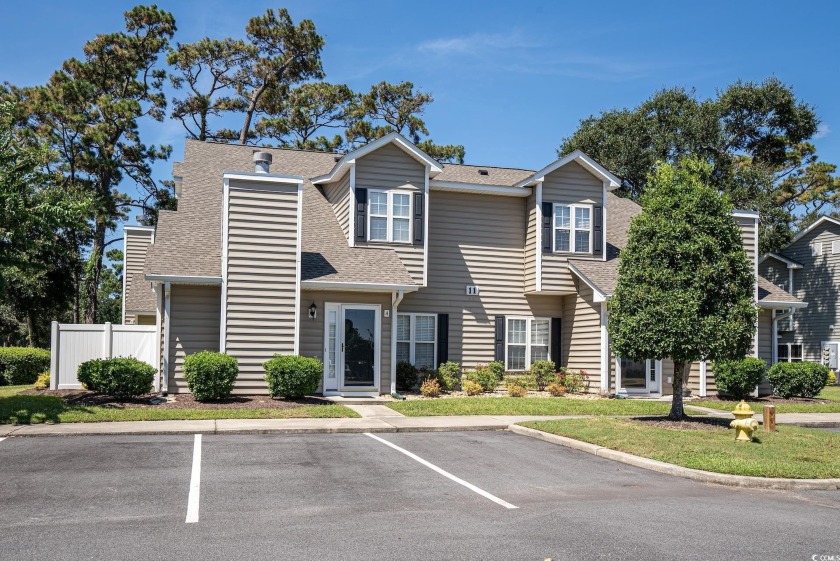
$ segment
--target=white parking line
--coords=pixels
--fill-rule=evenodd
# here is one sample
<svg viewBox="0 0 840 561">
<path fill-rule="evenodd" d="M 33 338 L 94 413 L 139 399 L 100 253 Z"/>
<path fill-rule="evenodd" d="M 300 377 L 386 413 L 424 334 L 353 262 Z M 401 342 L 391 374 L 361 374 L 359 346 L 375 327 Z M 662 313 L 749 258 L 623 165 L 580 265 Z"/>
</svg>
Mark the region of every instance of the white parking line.
<svg viewBox="0 0 840 561">
<path fill-rule="evenodd" d="M 199 515 L 200 477 L 201 473 L 201 449 L 202 435 L 196 433 L 194 443 L 194 451 L 190 487 L 188 500 L 187 513 L 185 523 L 198 523 Z"/>
<path fill-rule="evenodd" d="M 398 451 L 420 463 L 446 477 L 484 497 L 508 509 L 517 509 L 518 507 L 499 498 L 455 476 L 439 467 L 396 445 L 371 433 L 363 433 L 366 435 Z"/>
<path fill-rule="evenodd" d="M 0 437 L 0 441 L 2 441 L 6 439 L 6 437 Z"/>
</svg>

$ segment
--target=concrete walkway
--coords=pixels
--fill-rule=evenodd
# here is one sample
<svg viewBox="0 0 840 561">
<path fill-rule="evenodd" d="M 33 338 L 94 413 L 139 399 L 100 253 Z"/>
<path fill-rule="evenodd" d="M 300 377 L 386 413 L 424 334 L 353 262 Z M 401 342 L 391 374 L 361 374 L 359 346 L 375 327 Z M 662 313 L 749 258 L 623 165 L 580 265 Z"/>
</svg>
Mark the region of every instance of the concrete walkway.
<svg viewBox="0 0 840 561">
<path fill-rule="evenodd" d="M 406 417 L 398 414 L 378 416 L 375 410 L 370 416 L 359 418 L 296 419 L 240 419 L 152 421 L 11 425 L 0 425 L 0 437 L 138 434 L 260 434 L 334 433 L 467 431 L 480 430 L 504 430 L 513 424 L 525 421 L 578 418 L 580 416 L 448 416 Z M 378 407 L 374 406 L 353 406 L 358 407 Z"/>
</svg>

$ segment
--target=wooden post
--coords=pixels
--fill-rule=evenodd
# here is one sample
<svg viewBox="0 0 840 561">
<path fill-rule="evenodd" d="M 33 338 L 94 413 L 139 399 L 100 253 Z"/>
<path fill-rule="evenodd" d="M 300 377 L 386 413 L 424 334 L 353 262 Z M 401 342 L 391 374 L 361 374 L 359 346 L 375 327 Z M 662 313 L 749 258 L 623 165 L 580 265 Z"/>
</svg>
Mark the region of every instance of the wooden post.
<svg viewBox="0 0 840 561">
<path fill-rule="evenodd" d="M 763 408 L 763 424 L 765 432 L 776 432 L 776 409 L 774 405 L 765 405 Z"/>
</svg>

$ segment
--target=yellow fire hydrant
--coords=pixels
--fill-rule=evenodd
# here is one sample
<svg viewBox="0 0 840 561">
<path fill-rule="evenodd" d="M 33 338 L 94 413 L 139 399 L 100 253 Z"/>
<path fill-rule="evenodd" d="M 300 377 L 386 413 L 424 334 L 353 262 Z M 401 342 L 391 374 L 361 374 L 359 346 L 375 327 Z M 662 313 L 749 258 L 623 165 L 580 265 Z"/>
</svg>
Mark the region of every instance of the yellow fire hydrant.
<svg viewBox="0 0 840 561">
<path fill-rule="evenodd" d="M 759 425 L 757 421 L 753 419 L 754 412 L 743 399 L 735 408 L 731 413 L 737 418 L 730 423 L 730 427 L 735 430 L 736 441 L 745 442 L 752 442 L 752 433 L 757 430 Z"/>
</svg>

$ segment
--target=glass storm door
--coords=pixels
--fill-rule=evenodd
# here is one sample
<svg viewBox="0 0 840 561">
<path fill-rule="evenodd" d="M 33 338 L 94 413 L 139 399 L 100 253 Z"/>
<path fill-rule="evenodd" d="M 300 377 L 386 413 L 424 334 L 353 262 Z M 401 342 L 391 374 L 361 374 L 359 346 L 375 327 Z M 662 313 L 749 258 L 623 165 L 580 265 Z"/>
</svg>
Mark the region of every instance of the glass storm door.
<svg viewBox="0 0 840 561">
<path fill-rule="evenodd" d="M 376 364 L 375 358 L 378 345 L 378 337 L 376 325 L 377 311 L 370 307 L 343 306 L 344 329 L 343 334 L 343 386 L 350 386 L 371 387 L 375 385 L 375 376 Z"/>
<path fill-rule="evenodd" d="M 379 306 L 359 304 L 339 304 L 325 303 L 324 356 L 324 392 L 337 392 L 347 387 L 376 388 L 378 381 L 378 370 L 379 366 L 377 358 L 380 340 Z"/>
<path fill-rule="evenodd" d="M 659 379 L 661 375 L 661 362 L 649 359 L 645 360 L 637 361 L 622 358 L 619 360 L 621 377 L 621 385 L 629 393 L 638 393 L 642 394 L 651 393 L 659 393 Z"/>
</svg>

